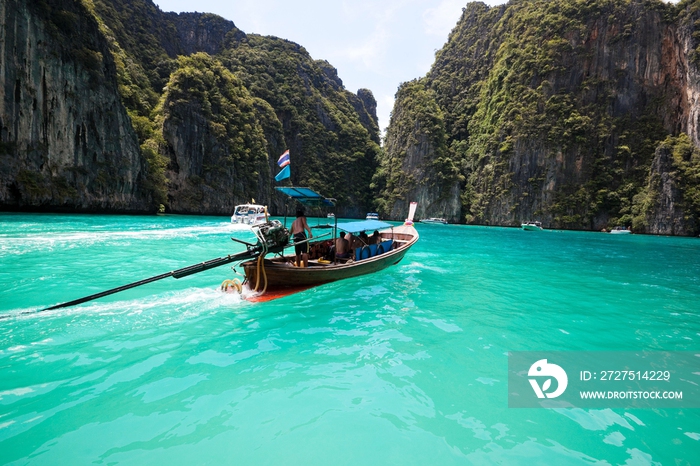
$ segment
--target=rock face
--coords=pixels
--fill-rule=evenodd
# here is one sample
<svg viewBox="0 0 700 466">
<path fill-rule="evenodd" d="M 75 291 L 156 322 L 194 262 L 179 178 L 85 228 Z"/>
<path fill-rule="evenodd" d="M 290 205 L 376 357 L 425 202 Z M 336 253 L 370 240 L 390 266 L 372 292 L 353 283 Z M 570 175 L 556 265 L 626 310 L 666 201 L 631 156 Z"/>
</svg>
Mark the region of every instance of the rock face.
<svg viewBox="0 0 700 466">
<path fill-rule="evenodd" d="M 697 48 L 699 44 L 697 36 L 697 23 L 700 18 L 700 1 L 688 2 L 688 6 L 679 13 L 676 24 L 674 41 L 669 41 L 665 51 L 669 57 L 666 61 L 675 66 L 675 80 L 681 91 L 679 97 L 679 105 L 683 111 L 680 130 L 688 135 L 696 147 L 700 147 L 700 71 Z"/>
<path fill-rule="evenodd" d="M 171 21 L 178 33 L 179 45 L 175 50 L 180 54 L 190 55 L 199 52 L 204 52 L 210 55 L 220 54 L 226 47 L 226 41 L 239 41 L 246 37 L 244 33 L 235 27 L 234 23 L 212 14 L 186 13 L 165 13 L 163 16 L 166 21 Z M 170 55 L 174 55 L 171 50 Z"/>
<path fill-rule="evenodd" d="M 380 144 L 377 112 L 377 103 L 371 91 L 367 89 L 359 89 L 357 95 L 348 92 L 347 95 L 348 99 L 353 106 L 359 117 L 361 123 L 367 130 L 375 143 Z"/>
<path fill-rule="evenodd" d="M 649 233 L 669 235 L 685 235 L 689 234 L 682 207 L 682 192 L 679 188 L 674 175 L 673 156 L 668 147 L 663 146 L 658 148 L 652 164 L 650 180 L 651 188 L 655 194 L 653 208 L 648 219 Z"/>
<path fill-rule="evenodd" d="M 154 211 L 149 194 L 141 187 L 146 166 L 140 157 L 137 138 L 117 91 L 115 66 L 108 45 L 99 32 L 98 24 L 84 9 L 81 3 L 68 0 L 44 2 L 27 2 L 23 0 L 7 0 L 0 3 L 0 73 L 2 77 L 0 92 L 0 204 L 4 209 L 135 212 Z"/>
<path fill-rule="evenodd" d="M 647 189 L 656 147 L 667 137 L 686 132 L 697 147 L 700 110 L 696 29 L 699 2 L 684 2 L 679 6 L 653 1 L 570 2 L 555 0 L 547 2 L 514 2 L 491 8 L 479 3 L 469 4 L 427 76 L 400 88 L 389 129 L 384 167 L 401 165 L 401 176 L 389 176 L 389 168 L 384 168 L 384 194 L 389 200 L 385 210 L 395 216 L 407 199 L 424 198 L 427 205 L 445 205 L 446 216 L 471 223 L 515 226 L 526 220 L 540 220 L 548 227 L 596 230 L 618 224 L 633 224 L 637 232 L 667 231 L 651 218 L 676 218 L 675 234 L 694 234 L 693 213 L 665 212 L 670 203 L 658 204 L 658 216 L 639 215 L 634 199 Z M 458 168 L 461 178 L 455 179 L 447 169 L 426 172 L 423 168 L 447 157 Z M 426 125 L 420 113 L 433 115 L 435 124 Z M 424 189 L 433 183 L 453 189 Z M 420 111 L 405 111 L 419 103 Z M 419 171 L 423 175 L 419 182 L 414 178 Z M 654 169 L 668 168 L 663 163 Z"/>
</svg>

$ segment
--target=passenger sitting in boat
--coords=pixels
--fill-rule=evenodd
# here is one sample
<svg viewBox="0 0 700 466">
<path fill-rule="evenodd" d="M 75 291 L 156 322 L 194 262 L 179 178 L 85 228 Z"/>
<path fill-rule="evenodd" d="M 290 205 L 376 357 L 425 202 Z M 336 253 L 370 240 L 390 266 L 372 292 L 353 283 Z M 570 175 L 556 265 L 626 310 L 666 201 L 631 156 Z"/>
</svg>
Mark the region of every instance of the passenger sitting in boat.
<svg viewBox="0 0 700 466">
<path fill-rule="evenodd" d="M 366 232 L 364 232 L 364 231 L 360 233 L 359 237 L 363 244 L 362 245 L 362 246 L 370 244 L 369 240 L 370 241 L 368 236 Z"/>
<path fill-rule="evenodd" d="M 339 237 L 335 241 L 335 258 L 348 258 L 351 256 L 350 249 L 349 241 L 344 237 L 346 236 L 345 232 L 340 232 Z"/>
<path fill-rule="evenodd" d="M 322 241 L 314 243 L 310 246 L 311 251 L 310 254 L 310 259 L 319 259 L 324 257 L 328 255 L 330 243 L 329 241 Z"/>
<path fill-rule="evenodd" d="M 364 244 L 359 237 L 352 234 L 352 233 L 348 232 L 347 236 L 346 234 L 346 239 L 348 240 L 349 246 L 349 250 L 351 257 L 354 257 L 354 250 L 358 248 L 361 248 Z"/>
<path fill-rule="evenodd" d="M 370 238 L 370 244 L 379 244 L 381 241 L 381 239 L 377 230 L 375 230 L 373 234 Z"/>
<path fill-rule="evenodd" d="M 292 235 L 295 243 L 306 240 L 305 229 L 309 234 L 309 238 L 314 238 L 305 216 L 303 210 L 297 210 L 296 219 L 292 224 L 291 231 L 292 229 Z M 300 267 L 303 259 L 303 266 L 308 267 L 309 251 L 308 241 L 302 244 L 295 245 L 295 253 L 296 257 L 295 264 Z"/>
</svg>

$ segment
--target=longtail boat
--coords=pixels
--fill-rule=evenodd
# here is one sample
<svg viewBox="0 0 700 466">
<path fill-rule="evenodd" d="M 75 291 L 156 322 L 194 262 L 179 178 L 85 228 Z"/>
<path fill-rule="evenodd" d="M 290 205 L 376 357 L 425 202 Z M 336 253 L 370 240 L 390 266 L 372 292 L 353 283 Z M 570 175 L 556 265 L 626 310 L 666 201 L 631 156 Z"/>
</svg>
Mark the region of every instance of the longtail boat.
<svg viewBox="0 0 700 466">
<path fill-rule="evenodd" d="M 308 239 L 311 256 L 306 267 L 295 265 L 295 255 L 285 255 L 281 251 L 271 258 L 266 258 L 264 254 L 240 264 L 244 271 L 245 279 L 239 288 L 244 298 L 250 301 L 267 301 L 323 284 L 377 272 L 400 262 L 408 251 L 420 239 L 412 221 L 417 204 L 412 202 L 408 217 L 403 225 L 396 226 L 386 222 L 375 220 L 369 220 L 335 224 L 330 240 L 324 237 Z M 354 249 L 351 257 L 340 259 L 328 254 L 334 244 L 339 231 L 357 234 L 364 231 L 378 231 L 378 241 L 374 244 L 366 244 Z M 324 198 L 308 188 L 276 188 L 301 204 L 307 206 L 320 203 L 326 205 L 333 204 L 333 200 Z"/>
<path fill-rule="evenodd" d="M 243 268 L 246 277 L 243 282 L 237 280 L 226 280 L 221 284 L 222 291 L 237 290 L 249 301 L 266 301 L 284 296 L 326 283 L 376 272 L 399 262 L 418 239 L 418 234 L 412 225 L 417 203 L 411 203 L 408 220 L 402 225 L 397 226 L 376 220 L 338 224 L 336 219 L 331 233 L 297 243 L 309 242 L 312 250 L 321 251 L 333 243 L 337 232 L 343 230 L 352 233 L 380 229 L 378 243 L 364 245 L 354 251 L 354 256 L 347 259 L 326 259 L 320 254 L 308 261 L 308 267 L 293 266 L 295 256 L 284 255 L 284 250 L 295 245 L 291 243 L 288 229 L 278 220 L 270 220 L 264 208 L 265 222 L 251 227 L 257 239 L 255 244 L 234 238 L 230 239 L 247 246 L 245 251 L 205 261 L 77 299 L 27 313 L 42 312 L 77 305 L 170 277 L 177 279 L 232 263 L 239 263 Z M 335 201 L 324 197 L 307 188 L 280 187 L 276 188 L 302 205 L 334 206 Z M 320 239 L 332 234 L 331 239 Z M 1 320 L 11 315 L 0 315 Z M 272 259 L 266 259 L 266 255 L 272 255 Z M 323 228 L 332 228 L 329 224 Z"/>
</svg>

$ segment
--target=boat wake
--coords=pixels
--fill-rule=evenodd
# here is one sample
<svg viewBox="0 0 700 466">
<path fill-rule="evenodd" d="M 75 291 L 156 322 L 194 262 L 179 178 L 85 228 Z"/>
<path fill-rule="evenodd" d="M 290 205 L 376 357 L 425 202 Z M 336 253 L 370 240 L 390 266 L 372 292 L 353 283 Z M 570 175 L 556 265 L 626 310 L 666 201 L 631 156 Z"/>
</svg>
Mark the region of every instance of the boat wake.
<svg viewBox="0 0 700 466">
<path fill-rule="evenodd" d="M 224 223 L 218 225 L 176 228 L 127 230 L 117 231 L 90 231 L 55 233 L 40 232 L 21 235 L 0 235 L 3 245 L 0 251 L 4 254 L 14 254 L 18 255 L 30 252 L 80 248 L 96 245 L 123 245 L 125 241 L 134 240 L 156 240 L 184 238 L 195 238 L 228 234 L 232 232 L 250 232 L 250 240 L 255 238 L 249 226 Z"/>
<path fill-rule="evenodd" d="M 238 293 L 223 293 L 216 287 L 210 288 L 191 288 L 163 293 L 134 299 L 105 302 L 94 302 L 77 306 L 46 311 L 42 311 L 42 307 L 23 308 L 6 311 L 0 314 L 0 325 L 5 321 L 10 321 L 18 319 L 59 319 L 69 317 L 84 316 L 93 320 L 97 317 L 114 319 L 124 317 L 128 320 L 147 320 L 151 326 L 154 320 L 158 320 L 159 326 L 169 321 L 175 322 L 189 319 L 214 312 L 226 312 L 232 309 L 247 305 Z"/>
</svg>

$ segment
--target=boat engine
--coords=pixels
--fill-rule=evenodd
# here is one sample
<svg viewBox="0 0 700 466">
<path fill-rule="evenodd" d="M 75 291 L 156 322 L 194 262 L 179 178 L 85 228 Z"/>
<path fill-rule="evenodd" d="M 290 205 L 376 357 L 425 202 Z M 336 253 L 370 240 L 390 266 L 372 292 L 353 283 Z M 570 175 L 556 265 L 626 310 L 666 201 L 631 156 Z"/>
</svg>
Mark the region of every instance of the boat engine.
<svg viewBox="0 0 700 466">
<path fill-rule="evenodd" d="M 264 244 L 267 251 L 274 253 L 282 252 L 289 243 L 289 233 L 288 229 L 284 227 L 280 221 L 276 220 L 271 220 L 267 222 L 253 227 L 253 230 L 261 244 Z"/>
</svg>

